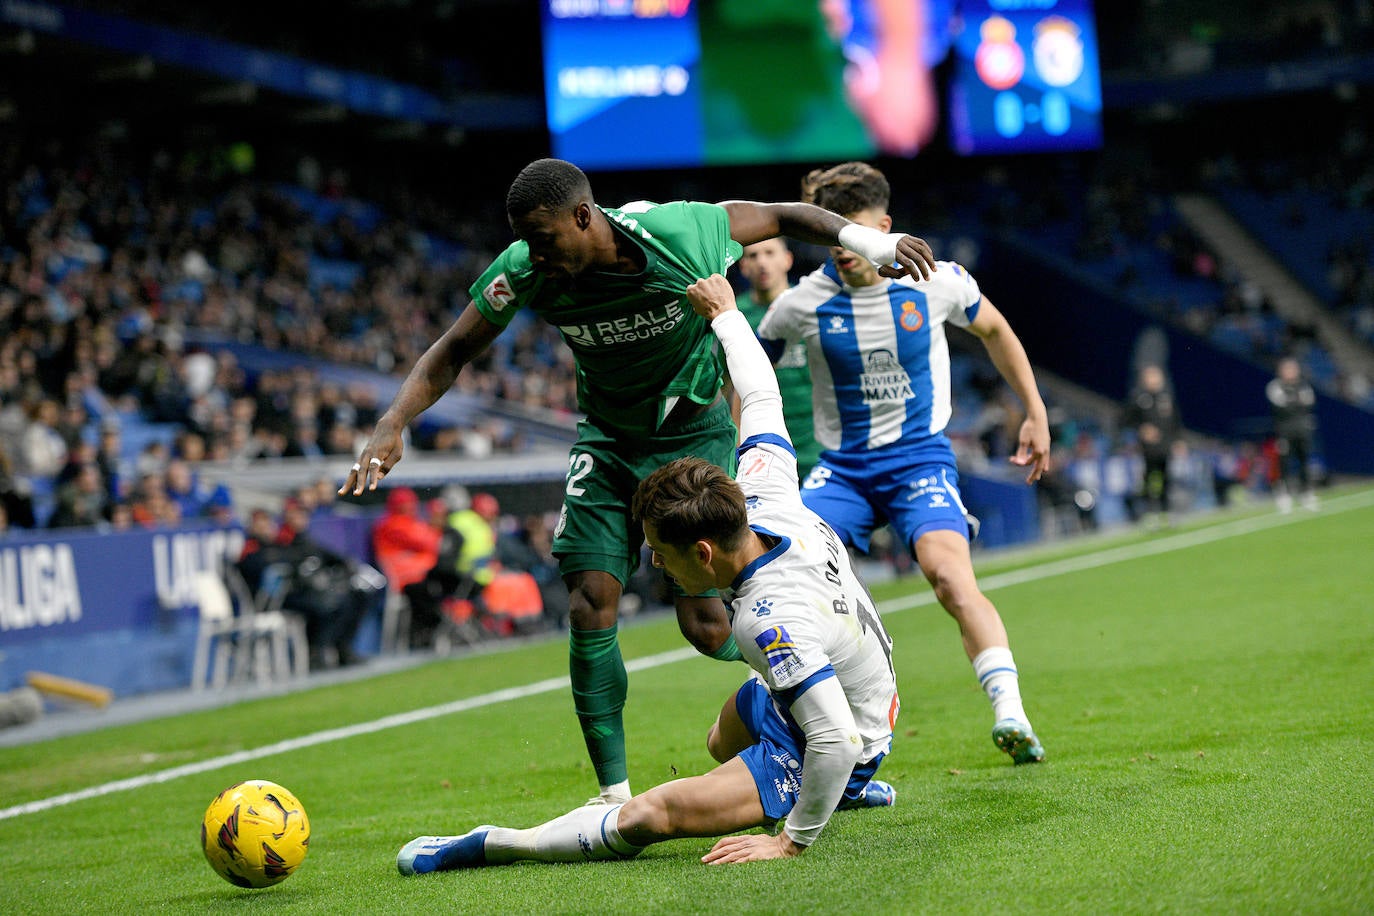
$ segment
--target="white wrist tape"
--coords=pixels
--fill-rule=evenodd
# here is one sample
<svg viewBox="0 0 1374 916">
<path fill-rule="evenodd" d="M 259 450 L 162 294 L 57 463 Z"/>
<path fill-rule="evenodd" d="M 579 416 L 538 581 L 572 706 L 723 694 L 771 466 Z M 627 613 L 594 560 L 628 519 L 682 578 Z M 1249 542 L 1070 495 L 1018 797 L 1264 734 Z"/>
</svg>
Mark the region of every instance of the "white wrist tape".
<svg viewBox="0 0 1374 916">
<path fill-rule="evenodd" d="M 887 265 L 895 261 L 898 241 L 904 236 L 899 233 L 884 233 L 879 230 L 857 224 L 851 223 L 842 227 L 838 234 L 838 243 L 848 250 L 860 255 L 877 265 Z"/>
</svg>

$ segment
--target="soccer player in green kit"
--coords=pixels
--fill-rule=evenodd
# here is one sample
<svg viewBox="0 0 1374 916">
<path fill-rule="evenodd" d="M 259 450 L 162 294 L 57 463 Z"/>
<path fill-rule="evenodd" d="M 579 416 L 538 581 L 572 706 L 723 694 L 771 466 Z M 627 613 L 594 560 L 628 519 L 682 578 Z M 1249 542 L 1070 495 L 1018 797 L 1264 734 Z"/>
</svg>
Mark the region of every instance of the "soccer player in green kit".
<svg viewBox="0 0 1374 916">
<path fill-rule="evenodd" d="M 868 256 L 890 274 L 927 276 L 935 260 L 923 239 L 861 227 L 822 208 L 800 203 L 635 203 L 615 210 L 596 205 L 587 176 L 571 162 L 542 158 L 524 168 L 507 191 L 506 212 L 517 238 L 471 287 L 472 302 L 416 363 L 365 445 L 339 493 L 358 495 L 375 486 L 402 459 L 402 430 L 453 385 L 459 371 L 500 334 L 517 310 L 527 308 L 558 327 L 576 358 L 579 405 L 586 415 L 572 449 L 554 550 L 570 595 L 570 673 L 574 703 L 601 789 L 593 802 L 621 803 L 630 797 L 622 714 L 628 680 L 617 642 L 617 611 L 624 583 L 638 563 L 642 532 L 631 517 L 630 503 L 639 481 L 674 458 L 692 454 L 729 469 L 733 464 L 736 431 L 720 392 L 724 362 L 709 325 L 686 304 L 685 289 L 697 280 L 724 271 L 739 258 L 743 246 L 782 234 L 821 246 L 839 244 Z M 724 660 L 740 659 L 722 602 L 713 594 L 678 597 L 675 608 L 683 635 L 699 652 Z"/>
<path fill-rule="evenodd" d="M 815 439 L 811 393 L 812 385 L 805 344 L 798 342 L 786 350 L 774 366 L 782 396 L 786 425 L 795 449 L 800 478 L 804 480 L 819 457 L 820 448 Z M 793 263 L 793 257 L 785 242 L 778 237 L 747 245 L 739 262 L 740 273 L 749 282 L 749 289 L 737 297 L 737 307 L 755 331 L 774 300 L 790 287 L 789 272 Z"/>
</svg>

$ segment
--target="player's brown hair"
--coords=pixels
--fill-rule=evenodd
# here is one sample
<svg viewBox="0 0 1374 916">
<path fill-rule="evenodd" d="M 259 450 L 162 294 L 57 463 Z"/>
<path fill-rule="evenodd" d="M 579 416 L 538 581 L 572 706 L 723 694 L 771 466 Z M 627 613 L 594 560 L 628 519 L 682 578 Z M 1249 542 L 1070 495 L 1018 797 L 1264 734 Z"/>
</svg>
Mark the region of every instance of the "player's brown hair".
<svg viewBox="0 0 1374 916">
<path fill-rule="evenodd" d="M 632 513 L 636 519 L 653 524 L 661 540 L 675 547 L 682 548 L 707 538 L 728 552 L 739 546 L 748 529 L 744 495 L 737 484 L 721 468 L 695 456 L 676 459 L 655 470 L 639 484 L 632 502 Z"/>
<path fill-rule="evenodd" d="M 852 161 L 839 164 L 827 169 L 815 169 L 802 179 L 802 201 L 814 204 L 838 214 L 847 216 L 869 209 L 888 210 L 891 194 L 890 184 L 880 170 L 864 162 Z"/>
</svg>

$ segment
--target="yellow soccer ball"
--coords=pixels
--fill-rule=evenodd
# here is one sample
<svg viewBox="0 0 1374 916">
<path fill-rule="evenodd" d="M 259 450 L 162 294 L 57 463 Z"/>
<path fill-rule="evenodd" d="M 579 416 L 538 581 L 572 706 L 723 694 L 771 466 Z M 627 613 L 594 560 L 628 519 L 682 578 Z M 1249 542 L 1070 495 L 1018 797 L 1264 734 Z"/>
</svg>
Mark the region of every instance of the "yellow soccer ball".
<svg viewBox="0 0 1374 916">
<path fill-rule="evenodd" d="M 304 807 L 292 793 L 276 783 L 263 780 L 249 780 L 232 785 L 217 795 L 207 808 L 201 827 L 201 847 L 212 868 L 224 879 L 239 887 L 261 888 L 277 884 L 294 872 L 307 856 L 310 834 L 310 826 Z"/>
</svg>

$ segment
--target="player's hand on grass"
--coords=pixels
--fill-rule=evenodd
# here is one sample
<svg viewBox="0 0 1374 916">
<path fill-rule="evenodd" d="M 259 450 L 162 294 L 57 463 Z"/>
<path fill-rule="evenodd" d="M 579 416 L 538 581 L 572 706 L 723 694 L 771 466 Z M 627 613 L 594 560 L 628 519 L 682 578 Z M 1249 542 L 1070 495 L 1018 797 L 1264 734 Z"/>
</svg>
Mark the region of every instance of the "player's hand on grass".
<svg viewBox="0 0 1374 916">
<path fill-rule="evenodd" d="M 699 315 L 710 321 L 722 313 L 736 308 L 734 291 L 727 279 L 722 274 L 715 274 L 699 280 L 686 287 L 686 296 L 688 301 Z"/>
<path fill-rule="evenodd" d="M 1012 464 L 1030 468 L 1025 481 L 1030 484 L 1040 480 L 1043 474 L 1050 470 L 1050 437 L 1047 420 L 1041 418 L 1027 418 L 1020 427 L 1017 453 L 1009 459 Z"/>
<path fill-rule="evenodd" d="M 786 831 L 782 829 L 776 837 L 763 834 L 753 834 L 725 837 L 718 841 L 702 860 L 705 864 L 724 864 L 794 857 L 801 854 L 805 848 L 792 842 Z"/>
<path fill-rule="evenodd" d="M 375 490 L 382 479 L 401 459 L 404 449 L 401 430 L 383 417 L 378 423 L 338 492 L 341 495 L 361 495 L 365 490 Z"/>
</svg>

